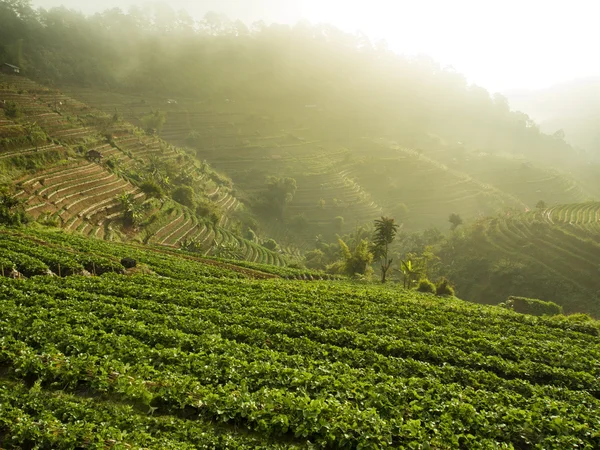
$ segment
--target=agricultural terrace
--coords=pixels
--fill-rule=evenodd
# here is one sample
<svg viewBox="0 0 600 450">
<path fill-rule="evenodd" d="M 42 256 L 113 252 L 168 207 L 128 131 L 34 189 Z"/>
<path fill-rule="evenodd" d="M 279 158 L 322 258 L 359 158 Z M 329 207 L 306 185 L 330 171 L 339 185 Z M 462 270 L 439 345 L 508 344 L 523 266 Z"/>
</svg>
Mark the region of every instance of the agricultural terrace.
<svg viewBox="0 0 600 450">
<path fill-rule="evenodd" d="M 238 188 L 249 196 L 260 195 L 267 175 L 291 176 L 297 181 L 297 191 L 285 214 L 286 225 L 263 223 L 267 233 L 278 240 L 305 245 L 317 234 L 330 235 L 341 216 L 341 232 L 347 232 L 383 213 L 392 215 L 403 222 L 406 230 L 417 230 L 433 226 L 446 229 L 448 214 L 457 213 L 466 219 L 516 208 L 524 211 L 534 208 L 540 199 L 550 204 L 580 202 L 592 199 L 593 195 L 567 175 L 546 169 L 515 157 L 496 156 L 455 147 L 430 137 L 420 136 L 416 144 L 423 148 L 413 149 L 398 145 L 392 140 L 348 130 L 343 131 L 331 126 L 325 129 L 322 123 L 323 107 L 309 108 L 304 105 L 278 106 L 280 113 L 276 115 L 266 104 L 259 110 L 257 106 L 241 99 L 222 99 L 180 98 L 176 100 L 149 96 L 136 96 L 74 88 L 72 95 L 105 111 L 117 111 L 135 122 L 152 110 L 160 109 L 168 114 L 161 136 L 170 142 L 195 149 L 198 156 L 232 178 Z"/>
<path fill-rule="evenodd" d="M 0 161 L 6 165 L 7 172 L 14 177 L 8 181 L 16 184 L 16 198 L 24 203 L 26 212 L 35 219 L 42 220 L 88 236 L 109 240 L 141 239 L 145 242 L 174 247 L 192 239 L 199 242 L 203 254 L 218 254 L 218 247 L 224 245 L 236 247 L 236 257 L 259 263 L 285 265 L 284 256 L 233 235 L 228 229 L 233 223 L 232 216 L 239 207 L 241 202 L 231 193 L 231 187 L 212 175 L 208 166 L 196 164 L 190 156 L 156 137 L 147 135 L 130 125 L 91 108 L 59 91 L 43 87 L 25 78 L 2 76 L 0 80 L 0 98 L 17 104 L 20 115 L 19 121 L 5 120 L 0 121 Z M 177 177 L 192 179 L 199 196 L 213 204 L 220 214 L 217 224 L 200 219 L 184 206 L 169 201 L 157 202 L 145 195 L 139 187 L 141 174 L 147 173 L 153 176 L 164 176 L 165 167 L 180 167 Z M 135 236 L 123 228 L 123 206 L 120 200 L 126 194 L 146 212 L 145 227 Z M 102 155 L 102 161 L 86 159 L 85 153 Z"/>
<path fill-rule="evenodd" d="M 518 292 L 525 296 L 536 296 L 559 303 L 568 312 L 587 312 L 600 316 L 600 283 L 597 275 L 600 264 L 600 204 L 596 202 L 562 205 L 524 213 L 510 211 L 500 216 L 478 220 L 463 240 L 457 238 L 453 241 L 456 248 L 453 252 L 448 252 L 449 248 L 442 250 L 442 258 L 448 261 L 454 256 L 461 254 L 460 261 L 455 261 L 453 266 L 448 266 L 449 275 L 460 287 L 460 294 L 469 300 L 488 299 L 493 303 L 497 303 Z"/>
<path fill-rule="evenodd" d="M 559 172 L 515 156 L 490 154 L 480 151 L 467 151 L 462 145 L 456 148 L 446 147 L 435 150 L 427 150 L 426 155 L 445 164 L 450 168 L 462 171 L 473 178 L 492 185 L 500 190 L 517 198 L 526 204 L 532 210 L 541 199 L 550 204 L 580 203 L 595 198 L 595 194 L 582 185 L 579 179 L 575 180 L 564 172 Z"/>
</svg>

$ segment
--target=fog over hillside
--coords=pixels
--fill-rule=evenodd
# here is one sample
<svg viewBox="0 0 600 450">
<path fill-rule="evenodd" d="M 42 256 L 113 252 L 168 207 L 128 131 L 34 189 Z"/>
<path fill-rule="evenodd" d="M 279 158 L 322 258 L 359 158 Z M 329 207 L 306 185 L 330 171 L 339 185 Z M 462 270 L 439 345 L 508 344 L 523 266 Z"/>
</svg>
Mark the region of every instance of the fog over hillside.
<svg viewBox="0 0 600 450">
<path fill-rule="evenodd" d="M 590 56 L 595 54 L 595 42 L 600 41 L 600 32 L 595 22 L 595 3 L 584 0 L 547 2 L 540 0 L 517 1 L 433 0 L 416 1 L 362 0 L 177 0 L 163 1 L 123 0 L 34 0 L 33 5 L 47 8 L 63 5 L 89 14 L 116 7 L 127 11 L 132 5 L 143 5 L 142 10 L 149 12 L 152 6 L 161 5 L 159 9 L 163 16 L 169 8 L 175 11 L 185 10 L 199 20 L 209 11 L 225 14 L 234 20 L 240 19 L 248 24 L 259 21 L 293 24 L 304 18 L 314 23 L 330 23 L 346 31 L 353 32 L 360 30 L 376 41 L 383 39 L 396 52 L 411 54 L 428 54 L 443 65 L 454 67 L 469 80 L 493 92 L 522 88 L 540 88 L 577 78 L 600 74 L 600 61 Z"/>
<path fill-rule="evenodd" d="M 517 109 L 525 111 L 540 124 L 541 129 L 547 133 L 564 132 L 567 141 L 590 152 L 597 157 L 600 156 L 600 77 L 587 77 L 555 85 L 548 88 L 537 90 L 517 90 L 505 92 L 512 106 Z"/>
</svg>

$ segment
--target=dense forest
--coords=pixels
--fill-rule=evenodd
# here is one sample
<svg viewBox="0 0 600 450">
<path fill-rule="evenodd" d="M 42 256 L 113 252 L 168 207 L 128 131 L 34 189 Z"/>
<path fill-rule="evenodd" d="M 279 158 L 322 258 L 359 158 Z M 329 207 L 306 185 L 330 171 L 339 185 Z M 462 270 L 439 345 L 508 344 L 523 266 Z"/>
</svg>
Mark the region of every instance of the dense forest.
<svg viewBox="0 0 600 450">
<path fill-rule="evenodd" d="M 314 25 L 301 22 L 294 26 L 258 23 L 249 26 L 211 12 L 198 22 L 184 12 L 176 12 L 164 5 L 145 10 L 133 8 L 128 13 L 115 9 L 89 17 L 64 8 L 34 10 L 27 0 L 0 1 L 0 59 L 22 66 L 26 75 L 50 85 L 80 85 L 109 90 L 192 97 L 211 102 L 225 99 L 254 105 L 258 112 L 263 108 L 293 117 L 298 108 L 316 104 L 323 112 L 323 131 L 333 136 L 359 135 L 369 132 L 401 138 L 406 145 L 418 145 L 422 135 L 442 137 L 447 142 L 460 142 L 471 149 L 486 152 L 519 154 L 549 162 L 571 161 L 574 150 L 558 135 L 543 135 L 530 117 L 523 113 L 510 111 L 507 99 L 497 94 L 492 96 L 483 88 L 468 84 L 464 76 L 425 57 L 410 58 L 393 53 L 382 43 L 372 43 L 365 35 L 345 33 L 329 25 Z"/>
</svg>

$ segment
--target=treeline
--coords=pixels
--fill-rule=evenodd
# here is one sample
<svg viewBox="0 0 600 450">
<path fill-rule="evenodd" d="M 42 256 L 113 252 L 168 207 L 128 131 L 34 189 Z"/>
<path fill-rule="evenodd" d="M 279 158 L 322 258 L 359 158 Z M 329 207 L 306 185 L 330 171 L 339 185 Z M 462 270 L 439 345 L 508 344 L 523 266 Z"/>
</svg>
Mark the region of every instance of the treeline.
<svg viewBox="0 0 600 450">
<path fill-rule="evenodd" d="M 336 138 L 362 136 L 367 132 L 396 139 L 404 144 L 418 146 L 424 136 L 441 136 L 446 143 L 459 142 L 466 147 L 487 152 L 511 152 L 551 160 L 561 160 L 573 151 L 560 136 L 545 136 L 526 114 L 510 111 L 507 100 L 499 95 L 492 96 L 483 88 L 468 84 L 465 77 L 424 57 L 410 58 L 395 54 L 380 44 L 376 45 L 363 35 L 345 33 L 331 26 L 300 23 L 294 26 L 258 23 L 249 26 L 211 12 L 198 22 L 184 12 L 175 12 L 167 6 L 131 10 L 127 13 L 115 8 L 89 17 L 68 9 L 35 10 L 28 0 L 1 0 L 0 5 L 0 59 L 21 66 L 27 76 L 52 85 L 76 84 L 95 88 L 171 96 L 195 97 L 208 101 L 226 99 L 292 116 L 308 105 L 316 105 L 320 113 L 320 131 Z"/>
</svg>

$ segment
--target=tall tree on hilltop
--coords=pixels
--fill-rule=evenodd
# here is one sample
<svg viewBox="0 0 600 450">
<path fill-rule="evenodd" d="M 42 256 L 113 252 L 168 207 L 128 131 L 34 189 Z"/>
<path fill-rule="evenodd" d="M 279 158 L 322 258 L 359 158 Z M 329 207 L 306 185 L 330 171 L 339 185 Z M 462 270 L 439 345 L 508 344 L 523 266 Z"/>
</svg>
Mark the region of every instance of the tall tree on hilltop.
<svg viewBox="0 0 600 450">
<path fill-rule="evenodd" d="M 375 230 L 373 240 L 372 249 L 375 259 L 381 261 L 381 282 L 386 283 L 386 276 L 388 271 L 391 266 L 393 260 L 389 255 L 389 246 L 394 240 L 400 225 L 395 223 L 395 219 L 386 217 L 382 217 L 379 219 L 375 220 Z"/>
</svg>

